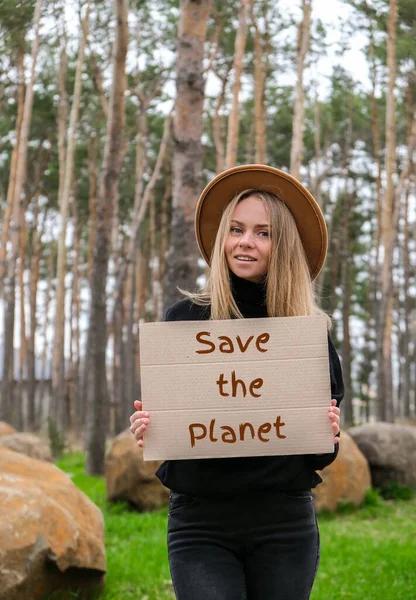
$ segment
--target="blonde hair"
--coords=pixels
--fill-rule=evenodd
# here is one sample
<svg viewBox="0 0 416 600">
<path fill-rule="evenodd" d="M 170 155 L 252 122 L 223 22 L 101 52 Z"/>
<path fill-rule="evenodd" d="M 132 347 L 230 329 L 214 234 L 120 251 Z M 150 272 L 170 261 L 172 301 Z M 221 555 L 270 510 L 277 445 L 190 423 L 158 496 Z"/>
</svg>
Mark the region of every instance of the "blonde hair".
<svg viewBox="0 0 416 600">
<path fill-rule="evenodd" d="M 262 200 L 269 215 L 272 246 L 268 270 L 266 277 L 266 299 L 267 313 L 269 317 L 278 317 L 301 316 L 320 314 L 327 316 L 328 328 L 331 328 L 331 320 L 316 304 L 313 286 L 305 253 L 294 218 L 282 199 L 272 193 L 255 189 L 247 189 L 238 194 L 226 207 L 221 218 L 213 249 L 209 275 L 204 289 L 198 293 L 180 291 L 195 303 L 201 305 L 211 305 L 211 319 L 244 318 L 233 296 L 229 271 L 225 253 L 225 241 L 229 233 L 232 216 L 238 203 L 247 198 L 253 196 Z"/>
</svg>

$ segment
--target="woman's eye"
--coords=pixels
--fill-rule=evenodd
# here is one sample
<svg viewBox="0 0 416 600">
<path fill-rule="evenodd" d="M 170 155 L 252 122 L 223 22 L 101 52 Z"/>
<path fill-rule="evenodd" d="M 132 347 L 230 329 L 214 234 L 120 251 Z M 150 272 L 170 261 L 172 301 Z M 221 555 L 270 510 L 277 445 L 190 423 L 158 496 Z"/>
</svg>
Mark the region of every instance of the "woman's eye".
<svg viewBox="0 0 416 600">
<path fill-rule="evenodd" d="M 233 226 L 233 227 L 230 228 L 230 232 L 233 233 L 240 233 L 242 231 L 241 228 Z"/>
<path fill-rule="evenodd" d="M 268 231 L 260 231 L 259 234 L 260 236 L 265 237 L 269 237 L 269 235 L 270 235 Z"/>
</svg>

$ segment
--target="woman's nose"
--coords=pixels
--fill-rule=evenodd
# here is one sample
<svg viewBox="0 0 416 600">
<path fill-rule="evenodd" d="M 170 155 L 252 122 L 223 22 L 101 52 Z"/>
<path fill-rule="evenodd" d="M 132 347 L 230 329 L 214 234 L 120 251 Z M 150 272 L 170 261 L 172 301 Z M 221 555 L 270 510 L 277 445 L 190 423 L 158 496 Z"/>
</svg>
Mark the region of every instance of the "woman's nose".
<svg viewBox="0 0 416 600">
<path fill-rule="evenodd" d="M 251 236 L 250 232 L 247 232 L 240 238 L 239 243 L 239 245 L 244 246 L 248 246 L 252 247 L 253 246 L 253 242 L 252 235 Z"/>
</svg>

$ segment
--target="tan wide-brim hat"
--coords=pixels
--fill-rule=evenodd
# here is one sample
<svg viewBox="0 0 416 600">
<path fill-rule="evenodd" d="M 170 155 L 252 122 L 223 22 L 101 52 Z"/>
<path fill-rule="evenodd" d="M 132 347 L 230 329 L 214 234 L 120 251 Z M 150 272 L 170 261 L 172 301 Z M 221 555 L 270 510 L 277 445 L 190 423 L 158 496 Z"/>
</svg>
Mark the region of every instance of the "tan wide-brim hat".
<svg viewBox="0 0 416 600">
<path fill-rule="evenodd" d="M 312 280 L 316 278 L 324 264 L 327 252 L 328 239 L 326 223 L 320 207 L 310 192 L 296 179 L 288 173 L 270 166 L 259 164 L 248 164 L 231 168 L 217 175 L 204 189 L 197 203 L 195 218 L 195 229 L 197 242 L 201 253 L 205 261 L 209 264 L 213 247 L 223 212 L 226 207 L 236 195 L 247 189 L 260 189 L 273 193 L 282 199 L 294 217 L 306 255 Z"/>
</svg>

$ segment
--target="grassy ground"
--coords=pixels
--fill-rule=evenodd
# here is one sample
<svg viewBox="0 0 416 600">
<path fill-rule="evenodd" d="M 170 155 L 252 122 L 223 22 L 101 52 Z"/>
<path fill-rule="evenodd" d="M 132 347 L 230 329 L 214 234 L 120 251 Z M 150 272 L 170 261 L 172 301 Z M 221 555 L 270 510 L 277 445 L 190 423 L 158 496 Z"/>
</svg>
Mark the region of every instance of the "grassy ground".
<svg viewBox="0 0 416 600">
<path fill-rule="evenodd" d="M 386 502 L 373 495 L 364 508 L 352 511 L 346 507 L 342 513 L 335 515 L 320 515 L 318 519 L 322 544 L 321 561 L 311 600 L 416 600 L 416 500 Z M 71 454 L 59 461 L 58 466 L 71 475 L 74 483 L 94 501 L 104 513 L 106 528 L 107 573 L 105 590 L 99 600 L 170 600 L 174 599 L 167 562 L 166 543 L 166 509 L 148 514 L 140 514 L 130 510 L 126 504 L 121 503 L 110 505 L 106 500 L 104 479 L 97 477 L 92 477 L 84 475 L 84 458 L 82 454 Z"/>
</svg>

